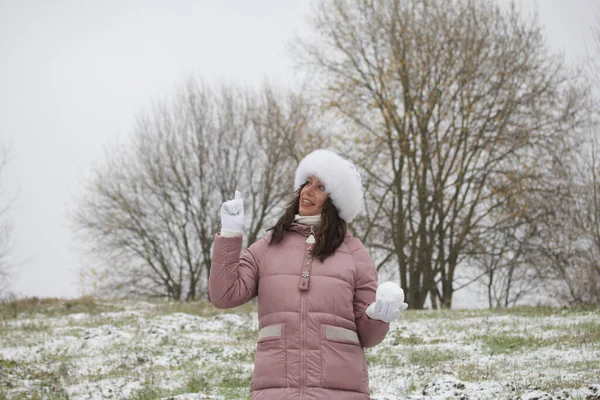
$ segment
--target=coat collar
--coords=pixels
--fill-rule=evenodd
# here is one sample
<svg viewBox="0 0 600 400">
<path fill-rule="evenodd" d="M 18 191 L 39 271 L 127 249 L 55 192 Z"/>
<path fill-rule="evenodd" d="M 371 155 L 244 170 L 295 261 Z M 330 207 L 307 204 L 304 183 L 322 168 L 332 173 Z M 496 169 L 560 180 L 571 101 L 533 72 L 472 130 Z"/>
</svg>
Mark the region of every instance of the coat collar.
<svg viewBox="0 0 600 400">
<path fill-rule="evenodd" d="M 305 237 L 308 237 L 311 231 L 311 226 L 294 222 L 290 225 L 289 230 L 293 231 L 298 233 Z M 319 226 L 315 226 L 314 225 L 313 230 L 315 237 L 318 236 L 319 228 Z M 347 228 L 346 231 L 345 237 L 353 236 Z"/>
<path fill-rule="evenodd" d="M 290 225 L 289 230 L 296 232 L 302 235 L 303 236 L 308 237 L 311 231 L 311 227 L 313 229 L 314 234 L 316 237 L 319 231 L 319 226 L 311 226 L 294 222 Z"/>
</svg>

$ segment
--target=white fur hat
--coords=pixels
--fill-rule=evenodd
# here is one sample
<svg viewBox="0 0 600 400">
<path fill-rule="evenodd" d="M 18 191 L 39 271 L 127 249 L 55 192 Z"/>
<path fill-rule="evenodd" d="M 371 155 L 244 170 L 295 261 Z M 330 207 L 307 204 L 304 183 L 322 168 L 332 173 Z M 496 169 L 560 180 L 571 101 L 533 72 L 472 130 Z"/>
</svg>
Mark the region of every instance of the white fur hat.
<svg viewBox="0 0 600 400">
<path fill-rule="evenodd" d="M 360 175 L 353 164 L 332 151 L 322 149 L 318 149 L 307 155 L 300 163 L 295 173 L 294 190 L 298 190 L 306 181 L 309 176 L 317 176 L 324 185 L 326 191 L 329 195 L 341 218 L 347 222 L 351 222 L 362 208 L 363 196 L 363 189 Z"/>
</svg>

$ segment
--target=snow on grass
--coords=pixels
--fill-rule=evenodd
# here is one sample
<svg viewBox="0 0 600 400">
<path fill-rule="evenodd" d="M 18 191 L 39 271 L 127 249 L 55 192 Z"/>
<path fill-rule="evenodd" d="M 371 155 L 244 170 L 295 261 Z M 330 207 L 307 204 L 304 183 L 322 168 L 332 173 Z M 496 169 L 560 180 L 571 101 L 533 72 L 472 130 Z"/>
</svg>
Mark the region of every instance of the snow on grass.
<svg viewBox="0 0 600 400">
<path fill-rule="evenodd" d="M 94 302 L 89 298 L 82 302 L 38 301 L 31 304 L 0 304 L 0 399 L 160 399 L 187 400 L 210 399 L 247 399 L 258 327 L 255 307 L 250 305 L 223 313 L 206 303 Z M 436 311 L 407 311 L 392 327 L 383 343 L 366 351 L 369 368 L 372 398 L 376 400 L 427 399 L 593 400 L 600 400 L 600 311 L 535 308 L 518 308 L 504 311 L 468 310 Z"/>
</svg>

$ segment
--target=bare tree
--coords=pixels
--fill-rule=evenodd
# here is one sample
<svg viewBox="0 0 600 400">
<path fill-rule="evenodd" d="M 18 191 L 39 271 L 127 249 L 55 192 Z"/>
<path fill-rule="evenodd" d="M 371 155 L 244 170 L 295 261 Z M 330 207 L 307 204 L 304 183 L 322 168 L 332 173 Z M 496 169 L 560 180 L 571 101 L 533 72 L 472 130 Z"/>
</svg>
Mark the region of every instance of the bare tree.
<svg viewBox="0 0 600 400">
<path fill-rule="evenodd" d="M 592 94 L 585 109 L 588 114 L 589 122 L 578 158 L 562 165 L 563 174 L 558 174 L 561 196 L 552 196 L 551 203 L 552 211 L 544 222 L 543 236 L 538 245 L 540 260 L 543 265 L 538 268 L 538 273 L 548 279 L 557 291 L 557 296 L 563 303 L 585 305 L 600 305 L 600 238 L 600 138 L 598 134 L 600 126 L 600 75 L 600 17 L 598 26 L 594 29 L 595 53 L 590 55 L 587 65 L 586 83 Z"/>
<path fill-rule="evenodd" d="M 12 266 L 9 257 L 12 246 L 11 221 L 9 213 L 13 200 L 8 194 L 2 180 L 2 175 L 5 171 L 8 162 L 9 150 L 7 145 L 0 143 L 0 298 L 4 297 L 5 292 L 8 288 L 11 275 Z"/>
<path fill-rule="evenodd" d="M 593 182 L 595 172 L 588 175 L 572 175 L 567 185 L 562 186 L 563 195 L 552 199 L 552 211 L 540 226 L 540 234 L 532 253 L 536 258 L 537 264 L 532 264 L 542 281 L 543 287 L 553 294 L 558 303 L 569 304 L 600 304 L 600 270 L 598 260 L 600 253 L 597 241 L 597 215 L 598 211 L 594 196 L 598 189 L 597 182 Z"/>
<path fill-rule="evenodd" d="M 298 163 L 307 154 L 315 148 L 326 147 L 329 142 L 327 137 L 322 133 L 323 129 L 319 121 L 314 105 L 310 104 L 303 95 L 287 90 L 279 90 L 266 82 L 262 89 L 254 98 L 248 112 L 253 132 L 251 136 L 254 145 L 246 147 L 246 158 L 250 162 L 245 167 L 246 181 L 253 183 L 246 189 L 246 196 L 252 205 L 250 227 L 247 238 L 249 243 L 254 243 L 263 228 L 272 226 L 281 213 L 285 201 L 289 200 L 293 187 L 293 174 Z"/>
<path fill-rule="evenodd" d="M 579 91 L 569 80 L 560 60 L 547 52 L 538 22 L 522 18 L 515 6 L 505 10 L 492 1 L 444 0 L 335 0 L 319 3 L 312 17 L 315 39 L 299 39 L 297 48 L 298 62 L 312 72 L 325 96 L 324 106 L 355 127 L 353 151 L 365 173 L 367 216 L 355 228 L 374 249 L 379 249 L 380 266 L 395 265 L 410 307 L 423 308 L 428 297 L 433 307 L 451 307 L 456 273 L 470 261 L 485 236 L 508 224 L 513 216 L 500 212 L 508 203 L 520 201 L 521 194 L 533 189 L 556 152 L 569 150 L 569 134 L 580 122 L 578 111 Z"/>
<path fill-rule="evenodd" d="M 120 151 L 108 152 L 106 164 L 97 170 L 75 217 L 76 226 L 86 235 L 93 251 L 109 267 L 92 271 L 103 290 L 111 294 L 164 297 L 180 300 L 192 300 L 207 296 L 207 283 L 214 234 L 220 229 L 219 209 L 223 201 L 231 198 L 237 188 L 244 194 L 248 226 L 247 239 L 252 243 L 270 225 L 291 191 L 290 171 L 295 167 L 296 142 L 304 140 L 311 130 L 309 105 L 299 96 L 290 93 L 278 94 L 267 83 L 259 93 L 224 85 L 216 90 L 192 78 L 171 104 L 157 105 L 152 112 L 139 118 L 131 144 Z"/>
<path fill-rule="evenodd" d="M 554 221 L 560 207 L 570 201 L 570 195 L 560 188 L 565 186 L 565 175 L 559 176 L 551 168 L 544 174 L 539 174 L 537 180 L 527 190 L 515 191 L 519 195 L 505 202 L 496 210 L 492 219 L 495 223 L 487 230 L 472 241 L 468 250 L 469 262 L 475 265 L 480 275 L 477 280 L 486 287 L 489 308 L 509 307 L 516 304 L 521 300 L 535 296 L 539 299 L 539 293 L 548 281 L 548 276 L 542 272 L 543 268 L 540 262 L 543 258 L 539 251 L 548 230 L 565 232 L 568 226 L 551 226 L 550 221 Z M 568 155 L 572 160 L 574 152 L 563 152 L 561 163 L 566 161 L 565 156 Z"/>
<path fill-rule="evenodd" d="M 588 74 L 593 95 L 589 108 L 592 121 L 588 136 L 587 156 L 583 165 L 582 173 L 585 177 L 582 184 L 578 188 L 585 192 L 584 205 L 576 216 L 576 226 L 583 232 L 579 242 L 587 243 L 582 259 L 575 267 L 571 274 L 572 279 L 567 282 L 567 287 L 572 295 L 571 300 L 576 303 L 600 305 L 600 156 L 600 11 L 599 7 L 596 26 L 592 29 L 595 51 L 588 63 Z"/>
</svg>

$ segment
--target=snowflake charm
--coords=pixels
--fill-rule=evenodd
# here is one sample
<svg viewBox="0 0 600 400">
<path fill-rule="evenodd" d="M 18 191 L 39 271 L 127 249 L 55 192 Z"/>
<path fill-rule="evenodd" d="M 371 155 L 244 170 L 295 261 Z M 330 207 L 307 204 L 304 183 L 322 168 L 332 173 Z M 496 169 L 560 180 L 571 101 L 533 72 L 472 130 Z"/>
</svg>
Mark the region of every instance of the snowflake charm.
<svg viewBox="0 0 600 400">
<path fill-rule="evenodd" d="M 309 277 L 309 272 L 305 271 L 303 272 L 302 273 L 302 277 L 307 278 Z"/>
</svg>

